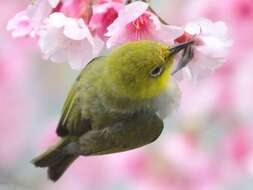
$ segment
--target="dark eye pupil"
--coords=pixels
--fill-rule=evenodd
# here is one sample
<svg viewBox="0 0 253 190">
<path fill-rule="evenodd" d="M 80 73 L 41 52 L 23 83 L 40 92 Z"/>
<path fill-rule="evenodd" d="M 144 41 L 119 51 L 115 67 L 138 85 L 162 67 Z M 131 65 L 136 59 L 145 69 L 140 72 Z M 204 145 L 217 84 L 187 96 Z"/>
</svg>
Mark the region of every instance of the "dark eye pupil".
<svg viewBox="0 0 253 190">
<path fill-rule="evenodd" d="M 159 66 L 155 68 L 151 71 L 151 76 L 155 77 L 160 75 L 162 71 L 162 68 L 163 67 Z"/>
<path fill-rule="evenodd" d="M 161 68 L 159 67 L 155 68 L 152 72 L 152 74 L 156 74 L 160 72 Z"/>
</svg>

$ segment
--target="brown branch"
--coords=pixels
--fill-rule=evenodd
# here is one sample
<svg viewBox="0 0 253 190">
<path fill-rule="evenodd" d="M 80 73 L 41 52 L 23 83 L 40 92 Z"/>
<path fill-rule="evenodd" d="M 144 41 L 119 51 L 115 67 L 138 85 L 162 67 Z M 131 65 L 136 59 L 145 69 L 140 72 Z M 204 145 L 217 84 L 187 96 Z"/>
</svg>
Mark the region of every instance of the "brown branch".
<svg viewBox="0 0 253 190">
<path fill-rule="evenodd" d="M 160 21 L 162 23 L 166 25 L 168 25 L 168 24 L 163 18 L 159 16 L 155 10 L 151 7 L 149 3 L 152 1 L 150 0 L 141 0 L 144 2 L 149 4 L 149 9 L 152 13 L 156 15 Z"/>
<path fill-rule="evenodd" d="M 125 4 L 127 5 L 128 4 L 132 3 L 132 0 L 127 0 Z"/>
<path fill-rule="evenodd" d="M 168 24 L 163 18 L 159 16 L 153 8 L 149 5 L 149 9 L 152 13 L 156 15 L 160 21 L 162 23 L 166 25 L 168 25 Z"/>
</svg>

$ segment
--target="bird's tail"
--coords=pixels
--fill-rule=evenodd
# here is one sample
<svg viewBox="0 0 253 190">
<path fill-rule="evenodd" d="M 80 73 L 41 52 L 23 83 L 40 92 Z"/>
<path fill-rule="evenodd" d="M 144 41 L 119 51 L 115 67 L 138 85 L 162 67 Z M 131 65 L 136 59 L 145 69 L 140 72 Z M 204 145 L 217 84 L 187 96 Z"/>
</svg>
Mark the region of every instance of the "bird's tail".
<svg viewBox="0 0 253 190">
<path fill-rule="evenodd" d="M 48 169 L 48 177 L 53 181 L 57 181 L 63 174 L 66 170 L 71 164 L 78 156 L 76 155 L 66 154 L 65 148 L 70 142 L 69 140 L 65 139 L 64 139 L 54 146 L 50 148 L 44 153 L 33 159 L 32 162 L 36 167 L 47 167 Z"/>
</svg>

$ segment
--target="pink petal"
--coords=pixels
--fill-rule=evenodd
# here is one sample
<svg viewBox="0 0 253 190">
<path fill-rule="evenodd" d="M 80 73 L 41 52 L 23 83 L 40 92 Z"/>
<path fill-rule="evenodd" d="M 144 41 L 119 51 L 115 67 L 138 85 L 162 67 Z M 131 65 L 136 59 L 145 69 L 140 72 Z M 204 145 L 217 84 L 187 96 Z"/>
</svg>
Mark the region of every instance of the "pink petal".
<svg viewBox="0 0 253 190">
<path fill-rule="evenodd" d="M 226 36 L 228 32 L 228 28 L 224 22 L 218 21 L 219 22 L 215 22 L 213 27 L 211 28 L 213 29 L 211 35 L 216 35 L 214 36 L 219 37 L 221 38 L 226 37 Z"/>
<path fill-rule="evenodd" d="M 194 23 L 197 25 L 199 25 L 201 28 L 201 35 L 209 35 L 223 37 L 227 34 L 227 27 L 224 22 L 219 21 L 217 22 L 213 22 L 210 20 L 206 18 L 201 18 L 193 22 Z"/>
<path fill-rule="evenodd" d="M 36 25 L 40 25 L 43 20 L 52 12 L 52 8 L 47 0 L 36 0 L 34 4 L 28 6 L 27 10 L 27 14 L 32 20 Z"/>
<path fill-rule="evenodd" d="M 135 20 L 129 23 L 124 24 L 120 22 L 120 18 L 117 18 L 113 24 L 108 27 L 108 33 L 104 34 L 109 37 L 110 37 L 107 42 L 107 47 L 111 47 L 114 46 L 131 41 L 142 40 L 154 40 L 154 36 L 157 31 L 156 30 L 160 27 L 160 23 L 156 24 L 152 21 L 156 18 L 155 17 L 154 15 L 152 20 L 151 15 L 149 12 L 145 12 L 145 13 L 141 15 Z"/>
<path fill-rule="evenodd" d="M 111 25 L 118 16 L 118 14 L 119 10 L 123 8 L 123 5 L 119 3 L 115 3 L 114 2 L 110 3 L 106 3 L 99 5 L 93 6 L 93 14 L 89 23 L 89 25 L 91 28 L 91 29 L 95 31 L 95 33 L 103 39 L 106 40 L 104 35 L 107 31 L 108 26 Z"/>
<path fill-rule="evenodd" d="M 232 45 L 232 41 L 230 40 L 224 40 L 210 36 L 205 36 L 201 37 L 201 39 L 204 43 L 205 44 L 201 46 L 197 46 L 198 51 L 206 55 L 208 55 L 215 58 L 216 56 L 217 58 L 221 57 L 221 58 L 226 56 L 230 46 Z"/>
<path fill-rule="evenodd" d="M 29 35 L 33 37 L 39 33 L 43 25 L 43 22 L 48 16 L 52 10 L 52 8 L 47 0 L 37 0 L 35 3 L 28 6 L 27 9 L 19 13 L 12 19 L 10 21 L 8 24 L 7 29 L 13 31 L 13 36 L 18 37 L 22 36 Z"/>
<path fill-rule="evenodd" d="M 99 54 L 102 50 L 103 49 L 105 44 L 104 41 L 99 38 L 100 37 L 95 36 L 94 39 L 93 55 L 95 58 L 98 54 L 99 56 Z"/>
<path fill-rule="evenodd" d="M 73 44 L 69 49 L 68 56 L 68 60 L 70 65 L 72 69 L 82 69 L 85 65 L 87 63 L 93 58 L 92 47 L 90 43 L 86 40 L 84 40 L 77 44 Z"/>
<path fill-rule="evenodd" d="M 48 20 L 47 21 L 53 26 L 57 28 L 60 28 L 64 26 L 66 22 L 67 19 L 64 15 L 64 14 L 57 12 L 54 13 L 50 15 Z"/>
<path fill-rule="evenodd" d="M 73 69 L 80 69 L 84 67 L 89 61 L 99 54 L 100 51 L 103 47 L 103 42 L 98 39 L 93 39 L 93 38 L 88 28 L 82 19 L 77 19 L 66 17 L 61 13 L 53 13 L 49 18 L 46 23 L 44 32 L 40 34 L 39 45 L 46 58 L 54 62 L 59 63 L 68 62 Z"/>
<path fill-rule="evenodd" d="M 60 0 L 48 0 L 48 1 L 52 8 L 55 8 L 60 2 Z"/>
<path fill-rule="evenodd" d="M 146 11 L 135 20 L 129 23 L 125 23 L 125 24 L 121 22 L 122 18 L 118 17 L 114 22 L 113 24 L 108 27 L 108 31 L 105 35 L 109 37 L 110 37 L 107 42 L 107 47 L 109 48 L 120 44 L 130 42 L 128 41 L 147 40 L 153 40 L 168 44 L 173 43 L 176 38 L 180 37 L 183 33 L 184 32 L 182 28 L 174 26 L 167 26 L 160 23 L 160 21 L 157 16 L 147 11 Z"/>
<path fill-rule="evenodd" d="M 20 37 L 25 36 L 30 34 L 33 28 L 32 29 L 30 18 L 26 15 L 26 11 L 22 11 L 20 12 L 10 20 L 9 21 L 7 25 L 7 29 L 8 31 L 12 31 L 12 36 L 15 37 Z"/>
<path fill-rule="evenodd" d="M 125 6 L 125 8 L 121 11 L 119 13 L 119 20 L 121 23 L 122 24 L 127 24 L 135 20 L 140 16 L 148 9 L 149 5 L 146 3 L 140 1 L 136 1 L 136 2 L 131 3 Z"/>
<path fill-rule="evenodd" d="M 64 35 L 71 39 L 76 40 L 81 40 L 87 37 L 89 38 L 92 43 L 92 38 L 90 32 L 88 28 L 82 19 L 77 20 L 72 18 L 67 18 L 64 29 Z"/>
<path fill-rule="evenodd" d="M 217 22 L 212 22 L 211 20 L 203 18 L 199 19 L 189 23 L 185 27 L 186 35 L 195 36 L 194 53 L 194 59 L 187 65 L 191 71 L 192 75 L 195 80 L 204 76 L 210 73 L 215 69 L 219 67 L 223 63 L 224 63 L 230 47 L 231 47 L 233 42 L 228 38 L 227 33 L 227 27 L 224 22 L 219 21 Z"/>
<path fill-rule="evenodd" d="M 124 6 L 120 3 L 112 2 L 108 3 L 105 3 L 93 6 L 93 14 L 98 14 L 106 12 L 108 8 L 114 8 L 115 10 L 119 10 Z"/>
<path fill-rule="evenodd" d="M 163 23 L 161 26 L 161 30 L 157 31 L 156 32 L 156 38 L 155 36 L 156 40 L 157 40 L 164 43 L 169 44 L 173 44 L 174 40 L 183 35 L 184 31 L 181 27 L 176 26 L 172 25 L 163 25 Z"/>
<path fill-rule="evenodd" d="M 88 23 L 92 15 L 92 8 L 91 4 L 93 0 L 66 0 L 62 2 L 62 6 L 61 6 L 59 11 L 63 13 L 64 13 L 64 15 L 68 17 L 72 17 L 77 19 L 81 18 L 86 22 L 84 23 Z"/>
<path fill-rule="evenodd" d="M 161 25 L 162 25 L 158 17 L 152 13 L 148 13 L 150 14 L 150 19 L 152 20 L 156 30 L 160 30 L 161 29 Z"/>
<path fill-rule="evenodd" d="M 201 31 L 201 27 L 200 27 L 199 23 L 192 22 L 192 23 L 187 24 L 185 27 L 185 31 L 190 34 L 193 35 L 199 35 Z"/>
<path fill-rule="evenodd" d="M 106 44 L 107 48 L 111 48 L 111 47 L 115 46 L 124 42 L 127 42 L 128 41 L 127 34 L 126 36 L 125 32 L 122 31 L 118 34 L 113 35 L 107 40 Z"/>
</svg>

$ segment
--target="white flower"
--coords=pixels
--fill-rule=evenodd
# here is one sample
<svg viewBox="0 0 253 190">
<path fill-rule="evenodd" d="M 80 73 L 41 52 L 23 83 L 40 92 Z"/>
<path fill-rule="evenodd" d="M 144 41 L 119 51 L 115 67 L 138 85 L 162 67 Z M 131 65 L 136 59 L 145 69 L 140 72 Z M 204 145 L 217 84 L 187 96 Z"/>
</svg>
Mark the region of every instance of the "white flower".
<svg viewBox="0 0 253 190">
<path fill-rule="evenodd" d="M 193 47 L 194 47 L 194 57 L 192 61 L 188 65 L 188 66 L 181 70 L 177 75 L 184 75 L 188 78 L 197 78 L 203 76 L 208 73 L 214 70 L 218 67 L 225 62 L 225 59 L 229 50 L 232 45 L 232 40 L 229 39 L 227 33 L 228 29 L 224 22 L 219 21 L 217 22 L 213 22 L 207 19 L 202 18 L 196 21 L 188 23 L 185 27 L 185 34 L 176 40 L 176 42 L 181 43 L 189 40 L 194 39 L 195 43 Z"/>
<path fill-rule="evenodd" d="M 39 45 L 46 58 L 51 60 L 52 62 L 61 63 L 66 62 L 70 64 L 73 69 L 80 69 L 84 67 L 91 59 L 98 55 L 103 46 L 103 42 L 97 38 L 93 38 L 88 28 L 82 19 L 77 19 L 64 16 L 62 13 L 52 13 L 46 22 L 44 31 L 40 35 Z"/>
</svg>

